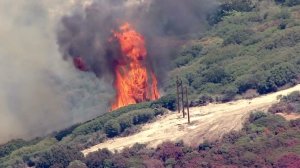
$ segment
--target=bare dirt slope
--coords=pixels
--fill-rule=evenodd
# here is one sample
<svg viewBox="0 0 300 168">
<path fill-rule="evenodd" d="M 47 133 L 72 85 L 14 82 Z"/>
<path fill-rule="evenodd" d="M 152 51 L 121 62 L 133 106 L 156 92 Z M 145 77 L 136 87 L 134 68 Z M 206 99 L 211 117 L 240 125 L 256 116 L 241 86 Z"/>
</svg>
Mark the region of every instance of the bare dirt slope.
<svg viewBox="0 0 300 168">
<path fill-rule="evenodd" d="M 175 113 L 171 113 L 160 118 L 156 122 L 143 125 L 141 131 L 133 135 L 126 137 L 120 137 L 112 139 L 82 151 L 85 155 L 91 152 L 97 151 L 98 149 L 107 148 L 112 151 L 117 150 L 121 150 L 126 147 L 130 147 L 136 143 L 146 144 L 150 147 L 155 147 L 159 144 L 165 141 L 175 141 L 182 140 L 187 144 L 192 146 L 197 145 L 205 140 L 211 140 L 216 139 L 233 130 L 240 130 L 245 120 L 253 110 L 265 110 L 278 101 L 276 96 L 285 95 L 294 91 L 300 91 L 300 85 L 295 86 L 295 87 L 249 100 L 242 100 L 221 104 L 210 104 L 206 106 L 191 108 L 191 124 L 187 124 L 187 119 L 183 119 L 181 114 Z"/>
</svg>

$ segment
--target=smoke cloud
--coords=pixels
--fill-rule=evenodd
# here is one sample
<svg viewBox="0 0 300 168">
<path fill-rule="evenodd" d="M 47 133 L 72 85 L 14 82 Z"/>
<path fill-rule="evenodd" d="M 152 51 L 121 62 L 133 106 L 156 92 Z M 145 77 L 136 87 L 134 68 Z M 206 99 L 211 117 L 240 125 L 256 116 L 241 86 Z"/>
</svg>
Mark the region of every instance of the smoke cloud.
<svg viewBox="0 0 300 168">
<path fill-rule="evenodd" d="M 118 45 L 107 42 L 112 36 L 112 31 L 118 30 L 118 27 L 125 22 L 129 22 L 141 33 L 145 36 L 148 50 L 148 66 L 154 70 L 160 79 L 164 77 L 172 52 L 178 45 L 184 42 L 183 37 L 194 33 L 198 33 L 204 30 L 207 26 L 206 21 L 206 17 L 209 12 L 216 7 L 215 1 L 209 0 L 145 0 L 133 1 L 115 0 L 111 1 L 103 0 L 98 0 L 83 8 L 80 8 L 70 15 L 65 16 L 62 20 L 60 28 L 57 35 L 61 53 L 63 54 L 65 58 L 71 57 L 75 58 L 80 57 L 88 65 L 87 69 L 96 73 L 98 77 L 103 78 L 111 77 L 113 74 L 115 60 L 119 60 L 121 54 L 116 53 Z"/>
<path fill-rule="evenodd" d="M 200 32 L 206 28 L 205 18 L 207 13 L 215 7 L 215 1 L 207 0 L 102 0 L 42 0 L 0 0 L 0 7 L 0 66 L 0 144 L 14 138 L 29 138 L 45 135 L 53 131 L 64 128 L 72 124 L 85 121 L 107 111 L 109 105 L 114 95 L 114 91 L 111 85 L 113 81 L 113 63 L 119 56 L 115 49 L 118 45 L 109 43 L 108 40 L 112 34 L 111 30 L 116 30 L 124 22 L 130 22 L 138 31 L 144 35 L 147 42 L 149 65 L 158 75 L 159 81 L 163 76 L 174 48 L 183 42 L 186 35 Z M 73 57 L 81 57 L 90 72 L 80 72 L 72 65 Z"/>
<path fill-rule="evenodd" d="M 72 7 L 75 2 L 56 0 L 20 0 L 16 1 L 12 0 L 0 0 L 0 18 L 1 22 L 0 31 L 0 111 L 0 143 L 3 143 L 13 138 L 31 138 L 35 136 L 42 136 L 53 131 L 69 126 L 77 122 L 81 122 L 96 116 L 104 112 L 110 98 L 111 93 L 108 86 L 92 74 L 84 74 L 79 72 L 67 61 L 63 60 L 56 43 L 56 28 L 61 14 L 65 14 L 63 11 Z"/>
</svg>

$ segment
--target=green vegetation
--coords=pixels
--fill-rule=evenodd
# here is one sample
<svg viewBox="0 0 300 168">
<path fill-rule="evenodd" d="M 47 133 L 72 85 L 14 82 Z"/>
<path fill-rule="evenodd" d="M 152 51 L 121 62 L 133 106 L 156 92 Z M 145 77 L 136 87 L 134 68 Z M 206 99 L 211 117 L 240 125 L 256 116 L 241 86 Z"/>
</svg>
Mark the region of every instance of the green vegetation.
<svg viewBox="0 0 300 168">
<path fill-rule="evenodd" d="M 174 67 L 169 78 L 164 83 L 164 87 L 167 93 L 174 93 L 176 88 L 175 81 L 177 76 L 182 77 L 185 84 L 189 86 L 193 106 L 203 104 L 202 96 L 218 101 L 228 101 L 240 98 L 247 98 L 276 91 L 283 87 L 295 85 L 299 83 L 300 63 L 299 54 L 300 50 L 300 32 L 299 1 L 295 0 L 277 1 L 278 4 L 269 2 L 245 0 L 223 0 L 218 10 L 208 18 L 213 24 L 211 29 L 203 35 L 196 37 L 189 43 L 182 47 L 178 54 L 174 59 Z"/>
<path fill-rule="evenodd" d="M 279 116 L 265 113 L 256 113 L 251 115 L 243 130 L 225 135 L 221 140 L 214 142 L 205 142 L 197 148 L 186 147 L 181 142 L 176 144 L 169 142 L 163 143 L 156 149 L 146 149 L 144 145 L 138 144 L 131 148 L 115 154 L 105 149 L 89 155 L 84 159 L 79 151 L 91 146 L 102 142 L 106 139 L 117 136 L 123 136 L 134 133 L 138 129 L 138 125 L 152 121 L 156 116 L 165 114 L 165 109 L 176 110 L 176 88 L 175 83 L 177 75 L 181 77 L 185 85 L 189 86 L 189 94 L 192 100 L 190 106 L 199 106 L 215 101 L 225 102 L 240 98 L 252 98 L 261 94 L 266 94 L 299 83 L 300 69 L 300 0 L 255 1 L 251 0 L 220 0 L 221 4 L 218 9 L 210 14 L 207 18 L 210 25 L 209 30 L 200 36 L 188 35 L 191 39 L 177 51 L 172 60 L 172 68 L 163 84 L 166 95 L 158 100 L 125 107 L 103 115 L 89 121 L 71 127 L 43 138 L 39 138 L 31 141 L 15 140 L 0 146 L 0 167 L 25 167 L 25 165 L 39 167 L 83 167 L 173 167 L 177 164 L 181 167 L 217 167 L 228 166 L 247 167 L 251 166 L 262 167 L 284 167 L 300 164 L 300 119 L 288 122 Z M 295 92 L 290 95 L 282 97 L 280 102 L 269 109 L 270 113 L 287 112 L 300 112 L 300 92 Z"/>
<path fill-rule="evenodd" d="M 126 148 L 121 152 L 114 153 L 106 149 L 103 149 L 88 155 L 83 159 L 81 154 L 75 149 L 64 146 L 55 146 L 50 149 L 36 156 L 31 162 L 38 167 L 48 167 L 52 166 L 63 167 L 75 165 L 82 167 L 88 167 L 92 168 L 97 167 L 115 168 L 138 167 L 170 167 L 179 166 L 184 168 L 197 167 L 288 167 L 296 167 L 300 162 L 300 120 L 287 121 L 281 117 L 276 115 L 260 112 L 250 114 L 249 120 L 245 123 L 244 127 L 241 131 L 228 133 L 221 140 L 210 142 L 206 141 L 198 146 L 198 148 L 193 148 L 185 145 L 181 142 L 174 143 L 170 142 L 164 142 L 155 149 L 147 149 L 145 145 L 137 144 L 130 148 Z"/>
<path fill-rule="evenodd" d="M 300 92 L 298 91 L 296 91 L 286 96 L 281 97 L 279 103 L 275 104 L 270 108 L 269 107 L 269 112 L 274 113 L 274 114 L 277 113 L 300 113 Z"/>
<path fill-rule="evenodd" d="M 79 125 L 75 125 L 71 127 L 50 135 L 50 138 L 41 138 L 30 141 L 18 140 L 14 140 L 6 144 L 0 146 L 0 167 L 8 167 L 11 165 L 15 165 L 21 167 L 25 164 L 29 165 L 33 165 L 37 167 L 51 167 L 49 166 L 65 167 L 69 165 L 69 163 L 75 160 L 82 160 L 81 154 L 79 151 L 90 146 L 100 143 L 107 138 L 118 136 L 122 134 L 126 135 L 131 134 L 137 131 L 137 126 L 141 124 L 146 123 L 154 119 L 156 116 L 165 114 L 166 108 L 175 109 L 175 101 L 174 96 L 169 95 L 153 102 L 149 102 L 128 106 L 109 113 L 107 113 L 95 119 Z"/>
</svg>

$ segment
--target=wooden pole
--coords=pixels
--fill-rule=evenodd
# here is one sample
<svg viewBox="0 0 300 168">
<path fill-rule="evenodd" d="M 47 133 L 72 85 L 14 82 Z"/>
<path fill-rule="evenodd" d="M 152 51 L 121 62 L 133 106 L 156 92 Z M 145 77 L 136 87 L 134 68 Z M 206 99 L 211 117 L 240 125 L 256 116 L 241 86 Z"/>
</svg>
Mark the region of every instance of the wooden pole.
<svg viewBox="0 0 300 168">
<path fill-rule="evenodd" d="M 189 107 L 188 94 L 188 89 L 189 88 L 185 87 L 186 98 L 187 108 L 188 122 L 190 125 L 190 118 Z"/>
<path fill-rule="evenodd" d="M 180 113 L 180 102 L 179 89 L 179 84 L 180 86 L 178 75 L 177 78 L 176 82 L 177 90 L 177 105 L 178 113 Z"/>
<path fill-rule="evenodd" d="M 182 102 L 182 108 L 183 118 L 185 118 L 185 110 L 184 107 L 185 109 L 184 102 L 184 91 L 182 81 L 181 82 L 181 88 Z"/>
</svg>

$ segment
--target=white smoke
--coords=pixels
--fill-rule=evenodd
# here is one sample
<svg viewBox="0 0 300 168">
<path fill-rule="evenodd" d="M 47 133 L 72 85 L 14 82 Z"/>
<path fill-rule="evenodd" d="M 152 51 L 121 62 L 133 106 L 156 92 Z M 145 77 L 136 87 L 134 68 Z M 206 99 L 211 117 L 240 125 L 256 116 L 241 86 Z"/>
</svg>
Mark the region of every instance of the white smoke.
<svg viewBox="0 0 300 168">
<path fill-rule="evenodd" d="M 41 136 L 58 129 L 61 129 L 75 123 L 89 119 L 106 111 L 107 100 L 110 100 L 110 87 L 105 85 L 92 74 L 83 74 L 83 72 L 79 72 L 72 66 L 70 62 L 63 60 L 56 43 L 56 32 L 57 24 L 61 16 L 71 12 L 73 8 L 79 4 L 86 5 L 91 1 L 70 0 L 68 1 L 54 0 L 0 0 L 0 19 L 1 23 L 0 30 L 0 129 L 0 144 L 14 138 L 30 138 L 34 136 Z"/>
</svg>

